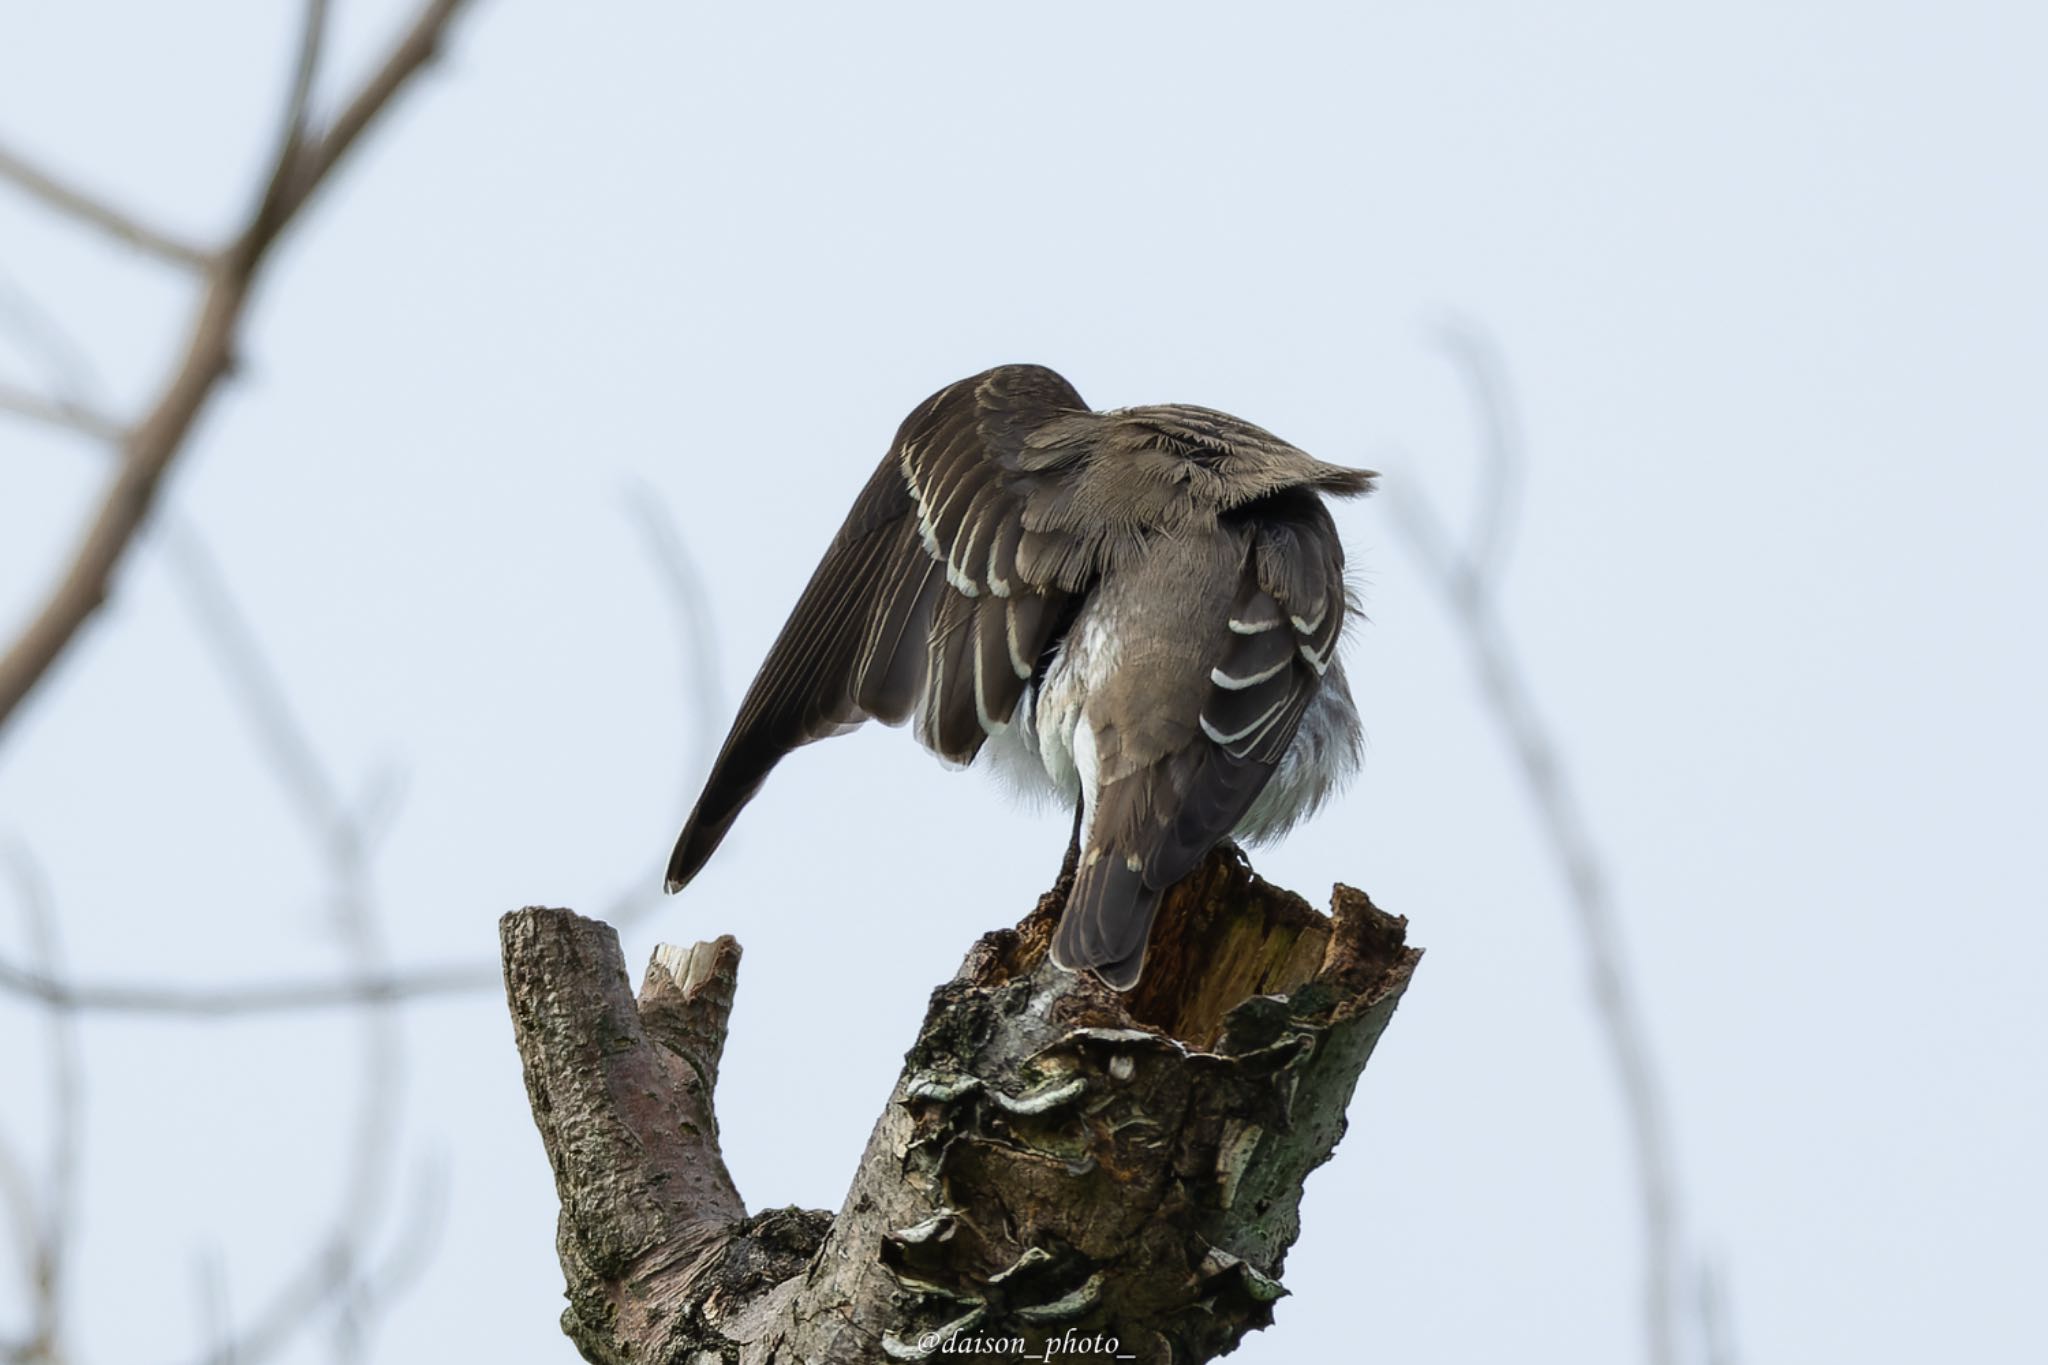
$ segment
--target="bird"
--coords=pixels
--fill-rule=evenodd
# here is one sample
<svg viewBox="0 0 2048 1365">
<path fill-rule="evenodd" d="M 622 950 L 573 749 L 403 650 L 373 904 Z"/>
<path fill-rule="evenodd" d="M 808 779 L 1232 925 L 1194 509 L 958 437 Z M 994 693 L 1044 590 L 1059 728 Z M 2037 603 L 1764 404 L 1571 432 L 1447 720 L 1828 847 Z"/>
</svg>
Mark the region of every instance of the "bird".
<svg viewBox="0 0 2048 1365">
<path fill-rule="evenodd" d="M 913 409 L 853 505 L 755 676 L 674 847 L 665 887 L 675 893 L 694 879 L 778 762 L 794 749 L 874 721 L 910 725 L 922 746 L 956 767 L 980 758 L 1021 785 L 1072 803 L 1071 888 L 1049 950 L 1056 964 L 1128 991 L 1140 980 L 1151 925 L 1164 895 L 1226 837 L 1266 843 L 1314 811 L 1358 769 L 1363 734 L 1337 649 L 1356 607 L 1347 584 L 1343 548 L 1325 498 L 1370 493 L 1376 473 L 1322 462 L 1258 426 L 1220 411 L 1180 403 L 1092 411 L 1069 381 L 1044 366 L 1010 363 L 950 384 Z"/>
</svg>

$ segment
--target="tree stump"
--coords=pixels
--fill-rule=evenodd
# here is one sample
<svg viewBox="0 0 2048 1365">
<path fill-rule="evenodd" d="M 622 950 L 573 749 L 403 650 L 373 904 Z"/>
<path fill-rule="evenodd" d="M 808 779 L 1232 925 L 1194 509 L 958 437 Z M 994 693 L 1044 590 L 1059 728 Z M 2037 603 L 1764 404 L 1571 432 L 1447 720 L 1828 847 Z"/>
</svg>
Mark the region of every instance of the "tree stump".
<svg viewBox="0 0 2048 1365">
<path fill-rule="evenodd" d="M 1287 1250 L 1298 1235 L 1303 1182 L 1342 1137 L 1352 1092 L 1421 955 L 1404 943 L 1405 922 L 1339 885 L 1329 916 L 1255 876 L 1237 849 L 1225 845 L 1168 895 L 1153 931 L 1144 979 L 1129 995 L 1051 965 L 1046 950 L 1068 888 L 1064 878 L 1019 925 L 980 938 L 953 979 L 937 989 L 838 1214 L 785 1208 L 749 1215 L 719 1151 L 713 1096 L 741 952 L 732 938 L 655 953 L 636 1003 L 613 930 L 565 910 L 530 908 L 506 915 L 500 925 L 507 992 L 534 1117 L 553 1167 L 561 1208 L 557 1244 L 568 1287 L 562 1326 L 588 1361 L 678 1365 L 803 1365 L 978 1358 L 1202 1362 L 1231 1350 L 1247 1331 L 1269 1325 Z"/>
</svg>

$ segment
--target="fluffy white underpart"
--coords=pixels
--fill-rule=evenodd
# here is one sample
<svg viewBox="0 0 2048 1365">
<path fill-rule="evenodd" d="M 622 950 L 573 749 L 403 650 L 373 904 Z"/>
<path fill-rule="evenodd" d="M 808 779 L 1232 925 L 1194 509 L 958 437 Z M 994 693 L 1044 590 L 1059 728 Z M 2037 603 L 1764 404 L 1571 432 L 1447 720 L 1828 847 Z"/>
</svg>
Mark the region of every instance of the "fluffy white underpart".
<svg viewBox="0 0 2048 1365">
<path fill-rule="evenodd" d="M 1308 704 L 1294 737 L 1271 778 L 1233 833 L 1240 841 L 1257 844 L 1272 841 L 1309 816 L 1349 781 L 1360 765 L 1363 743 L 1362 729 L 1339 666 L 1333 665 L 1314 699 Z"/>
<path fill-rule="evenodd" d="M 1093 734 L 1080 723 L 1091 689 L 1111 675 L 1118 660 L 1112 627 L 1099 613 L 1084 611 L 1060 648 L 1040 685 L 1025 687 L 1009 727 L 991 736 L 983 748 L 987 767 L 1020 797 L 1034 804 L 1058 804 L 1068 809 L 1085 795 L 1091 808 L 1095 761 Z M 1272 777 L 1234 832 L 1238 839 L 1258 844 L 1277 838 L 1319 808 L 1356 773 L 1362 754 L 1362 730 L 1340 666 L 1333 662 Z"/>
</svg>

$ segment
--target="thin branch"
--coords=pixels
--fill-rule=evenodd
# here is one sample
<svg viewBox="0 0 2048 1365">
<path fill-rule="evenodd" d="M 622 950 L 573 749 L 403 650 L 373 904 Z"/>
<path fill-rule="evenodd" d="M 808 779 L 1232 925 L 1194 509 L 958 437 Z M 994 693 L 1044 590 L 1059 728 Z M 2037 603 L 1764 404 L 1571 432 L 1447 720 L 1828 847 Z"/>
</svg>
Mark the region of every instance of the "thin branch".
<svg viewBox="0 0 2048 1365">
<path fill-rule="evenodd" d="M 307 0 L 302 20 L 301 37 L 280 129 L 279 148 L 275 161 L 279 166 L 287 163 L 297 145 L 302 143 L 309 124 L 311 97 L 319 75 L 329 7 L 327 0 Z"/>
<path fill-rule="evenodd" d="M 208 272 L 206 289 L 193 318 L 183 357 L 154 402 L 123 443 L 123 460 L 64 572 L 14 644 L 0 658 L 0 730 L 8 722 L 108 597 L 114 575 L 152 510 L 164 476 L 185 447 L 194 423 L 234 364 L 242 318 L 259 272 L 279 235 L 401 89 L 434 56 L 444 32 L 465 0 L 432 0 L 326 132 L 309 141 L 272 172 L 272 186 L 249 223 Z M 318 24 L 309 24 L 309 37 L 301 41 L 300 68 L 307 67 L 309 50 L 317 54 Z"/>
<path fill-rule="evenodd" d="M 60 1357 L 63 1332 L 66 1259 L 75 1210 L 83 1123 L 82 1057 L 75 1018 L 55 1013 L 47 1019 L 52 1115 L 47 1174 L 42 1184 L 42 1208 L 23 1210 L 32 1219 L 31 1298 L 34 1306 L 31 1334 L 24 1353 L 29 1359 Z M 60 969 L 56 918 L 45 878 L 26 850 L 9 845 L 4 860 L 28 922 L 33 949 L 40 969 L 53 975 Z"/>
<path fill-rule="evenodd" d="M 1494 582 L 1503 576 L 1519 503 L 1525 463 L 1519 437 L 1520 426 L 1499 351 L 1485 332 L 1471 322 L 1452 317 L 1441 320 L 1434 332 L 1435 339 L 1458 366 L 1474 392 L 1484 396 L 1475 406 L 1481 426 L 1479 446 L 1484 467 L 1477 489 L 1466 558 L 1480 578 Z"/>
<path fill-rule="evenodd" d="M 196 1273 L 202 1330 L 209 1345 L 202 1359 L 213 1365 L 235 1365 L 234 1340 L 232 1333 L 232 1307 L 221 1256 L 217 1248 L 210 1248 L 198 1258 Z"/>
<path fill-rule="evenodd" d="M 304 9 L 298 50 L 270 165 L 256 208 L 250 218 L 250 233 L 281 222 L 289 215 L 283 208 L 287 187 L 299 173 L 298 162 L 309 133 L 308 112 L 313 87 L 317 79 L 326 25 L 327 0 L 307 0 Z"/>
<path fill-rule="evenodd" d="M 0 409 L 110 445 L 117 445 L 127 434 L 127 425 L 111 416 L 104 389 L 80 347 L 61 324 L 4 267 L 0 267 L 0 325 L 13 335 L 25 356 L 44 365 L 49 375 L 40 389 L 0 382 Z"/>
<path fill-rule="evenodd" d="M 156 229 L 48 172 L 5 146 L 0 144 L 0 180 L 8 181 L 52 210 L 71 217 L 130 247 L 186 269 L 204 271 L 210 266 L 210 253 L 169 233 Z"/>
<path fill-rule="evenodd" d="M 437 57 L 447 30 L 469 0 L 429 0 L 378 68 L 317 139 L 309 139 L 297 161 L 278 208 L 288 218 L 298 212 L 412 77 Z"/>
<path fill-rule="evenodd" d="M 692 752 L 688 768 L 691 790 L 707 771 L 726 711 L 720 667 L 720 650 L 711 601 L 702 572 L 692 558 L 668 508 L 648 484 L 637 481 L 629 485 L 625 494 L 628 511 L 641 533 L 643 543 L 656 570 L 673 619 L 687 674 L 684 685 L 692 700 L 693 725 Z"/>
<path fill-rule="evenodd" d="M 278 782 L 290 795 L 293 808 L 324 857 L 353 842 L 369 847 L 388 804 L 378 797 L 390 784 L 373 782 L 371 796 L 350 809 L 322 765 L 255 633 L 227 588 L 227 580 L 195 531 L 173 520 L 161 541 L 183 599 Z M 0 991 L 53 1010 L 211 1021 L 247 1016 L 431 1002 L 497 990 L 503 982 L 497 965 L 474 963 L 258 983 L 182 987 L 135 983 L 83 983 L 66 980 L 0 958 Z M 662 503 L 638 487 L 629 494 L 629 505 L 674 616 L 693 695 L 693 783 L 707 765 L 723 709 L 718 680 L 718 640 L 698 573 Z M 605 916 L 614 923 L 630 922 L 655 901 L 660 868 L 655 864 L 618 895 Z"/>
<path fill-rule="evenodd" d="M 263 758 L 324 865 L 324 881 L 334 891 L 331 921 L 352 976 L 363 981 L 392 971 L 372 886 L 371 839 L 341 794 L 342 784 L 324 764 L 254 630 L 228 590 L 227 581 L 196 536 L 172 534 L 167 545 L 187 603 L 193 607 L 203 642 L 241 706 Z M 362 1027 L 360 1097 L 334 1229 L 306 1267 L 233 1347 L 237 1360 L 260 1361 L 283 1344 L 319 1304 L 334 1303 L 340 1310 L 337 1342 L 344 1344 L 365 1327 L 364 1317 L 348 1318 L 365 1271 L 368 1247 L 386 1202 L 396 1144 L 403 1063 L 402 1038 L 388 999 L 365 998 L 357 1003 Z M 314 63 L 318 27 L 316 2 L 302 72 Z"/>
<path fill-rule="evenodd" d="M 333 1301 L 349 1282 L 354 1266 L 347 1246 L 329 1242 L 274 1296 L 268 1308 L 253 1319 L 250 1325 L 238 1331 L 232 1327 L 225 1280 L 215 1265 L 208 1318 L 208 1335 L 213 1341 L 202 1359 L 203 1365 L 248 1365 L 276 1353 L 307 1325 L 307 1320 L 326 1304 Z"/>
<path fill-rule="evenodd" d="M 1739 1357 L 1736 1347 L 1728 1292 L 1723 1271 L 1716 1257 L 1702 1257 L 1697 1289 L 1700 1332 L 1703 1344 L 1702 1365 L 1737 1365 Z"/>
<path fill-rule="evenodd" d="M 438 1245 L 448 1206 L 448 1183 L 444 1160 L 427 1162 L 415 1177 L 413 1194 L 404 1206 L 410 1214 L 396 1242 L 380 1264 L 365 1269 L 350 1286 L 341 1304 L 336 1329 L 339 1345 L 337 1354 L 344 1359 L 359 1359 L 365 1354 L 369 1325 L 418 1284 Z"/>
<path fill-rule="evenodd" d="M 307 1322 L 331 1304 L 340 1304 L 350 1320 L 345 1329 L 360 1331 L 370 1311 L 387 1307 L 415 1282 L 438 1241 L 446 1210 L 446 1179 L 441 1162 L 429 1162 L 415 1179 L 415 1197 L 406 1204 L 409 1215 L 391 1251 L 378 1263 L 368 1265 L 357 1250 L 331 1243 L 276 1295 L 267 1309 L 238 1332 L 229 1327 L 225 1286 L 217 1273 L 208 1293 L 222 1305 L 209 1313 L 209 1346 L 197 1365 L 250 1365 L 276 1355 L 304 1330 Z"/>
<path fill-rule="evenodd" d="M 40 1255 L 40 1235 L 41 1221 L 34 1192 L 34 1183 L 23 1160 L 8 1142 L 4 1133 L 0 1133 L 0 1210 L 4 1210 L 9 1232 L 24 1283 L 31 1285 L 35 1282 Z M 29 1338 L 0 1344 L 0 1359 L 11 1361 L 30 1359 L 38 1343 L 32 1333 Z"/>
<path fill-rule="evenodd" d="M 99 442 L 118 443 L 126 436 L 127 428 L 115 419 L 85 407 L 70 399 L 43 395 L 0 380 L 0 411 L 40 424 L 55 427 Z"/>
<path fill-rule="evenodd" d="M 193 992 L 147 987 L 79 988 L 47 961 L 27 970 L 0 963 L 0 989 L 41 1003 L 54 1030 L 69 1038 L 79 1009 L 211 1017 L 330 1003 L 355 1009 L 362 1020 L 361 1097 L 333 1226 L 281 1292 L 237 1334 L 222 1309 L 210 1359 L 254 1363 L 280 1351 L 327 1306 L 335 1306 L 336 1347 L 346 1356 L 398 1272 L 379 1274 L 366 1252 L 387 1205 L 397 1122 L 403 1047 L 392 1005 L 415 995 L 490 989 L 497 973 L 483 969 L 396 974 L 375 911 L 370 861 L 372 811 L 352 809 L 295 715 L 285 690 L 197 537 L 174 533 L 167 544 L 172 567 L 206 643 L 248 720 L 262 755 L 318 849 L 346 967 L 340 981 Z M 428 0 L 379 66 L 323 133 L 312 130 L 308 112 L 318 80 L 327 13 L 327 0 L 308 0 L 276 146 L 257 204 L 226 250 L 202 259 L 207 275 L 183 354 L 150 410 L 130 429 L 115 431 L 121 462 L 66 571 L 15 644 L 0 656 L 0 728 L 45 676 L 107 596 L 113 577 L 148 519 L 166 473 L 184 447 L 203 408 L 235 365 L 240 326 L 258 277 L 276 241 L 378 116 L 433 55 L 463 0 Z M 88 408 L 73 396 L 14 404 L 28 415 L 65 419 Z M 400 1251 L 414 1257 L 427 1238 L 408 1235 Z M 59 1134 L 66 1158 L 77 1146 L 68 1130 Z M 30 188 L 49 188 L 48 176 L 29 175 Z M 75 211 L 84 201 L 59 194 Z M 54 1326 L 37 1338 L 54 1341 Z"/>
<path fill-rule="evenodd" d="M 1673 1365 L 1678 1354 L 1675 1306 L 1679 1253 L 1676 1158 L 1643 1007 L 1629 971 L 1610 883 L 1589 826 L 1497 610 L 1511 502 L 1526 463 L 1521 435 L 1506 393 L 1505 372 L 1484 336 L 1468 328 L 1444 333 L 1482 419 L 1485 474 L 1471 543 L 1457 546 L 1425 498 L 1401 488 L 1392 500 L 1394 522 L 1462 633 L 1485 703 L 1506 742 L 1564 880 L 1576 921 L 1600 1031 L 1616 1080 L 1629 1134 L 1644 1247 L 1644 1320 L 1646 1359 L 1656 1365 Z"/>
<path fill-rule="evenodd" d="M 265 655 L 252 626 L 231 595 L 224 575 L 200 536 L 178 520 L 166 521 L 160 545 L 202 639 L 280 787 L 287 795 L 300 823 L 319 837 L 323 857 L 334 852 L 325 842 L 354 826 L 334 778 L 326 772 L 278 674 Z"/>
<path fill-rule="evenodd" d="M 637 527 L 672 616 L 685 674 L 683 690 L 692 698 L 691 756 L 684 769 L 683 810 L 709 770 L 726 711 L 721 678 L 719 640 L 705 583 L 665 504 L 649 485 L 635 480 L 625 491 L 626 508 Z M 602 917 L 617 927 L 627 927 L 660 904 L 665 855 L 660 854 L 611 900 Z"/>
<path fill-rule="evenodd" d="M 403 1005 L 485 993 L 501 985 L 495 969 L 469 964 L 254 983 L 244 986 L 175 987 L 127 983 L 78 983 L 0 960 L 0 992 L 58 1012 L 139 1015 L 198 1020 L 218 1020 L 260 1014 L 301 1013 L 374 1005 Z"/>
</svg>

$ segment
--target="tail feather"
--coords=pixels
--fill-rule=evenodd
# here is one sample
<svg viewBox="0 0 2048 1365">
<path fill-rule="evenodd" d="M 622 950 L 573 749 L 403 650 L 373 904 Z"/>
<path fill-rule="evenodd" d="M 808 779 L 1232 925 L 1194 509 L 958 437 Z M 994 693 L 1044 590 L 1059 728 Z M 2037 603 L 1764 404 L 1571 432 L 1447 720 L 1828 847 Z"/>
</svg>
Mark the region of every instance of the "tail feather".
<svg viewBox="0 0 2048 1365">
<path fill-rule="evenodd" d="M 1148 885 L 1141 871 L 1131 869 L 1123 856 L 1100 848 L 1090 851 L 1096 859 L 1079 870 L 1051 946 L 1054 963 L 1070 970 L 1094 969 L 1106 983 L 1119 990 L 1129 989 L 1140 977 L 1151 925 L 1160 905 L 1163 890 Z"/>
</svg>

